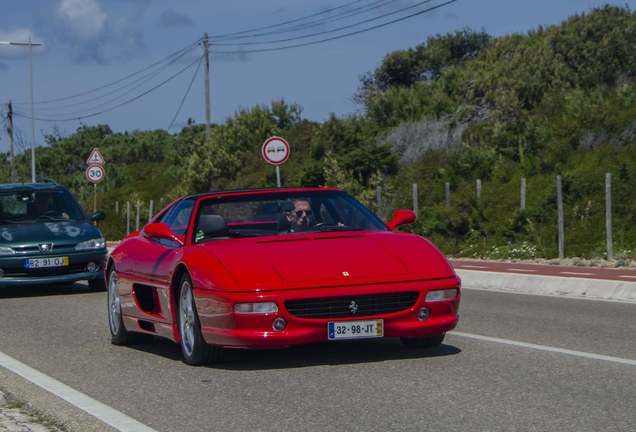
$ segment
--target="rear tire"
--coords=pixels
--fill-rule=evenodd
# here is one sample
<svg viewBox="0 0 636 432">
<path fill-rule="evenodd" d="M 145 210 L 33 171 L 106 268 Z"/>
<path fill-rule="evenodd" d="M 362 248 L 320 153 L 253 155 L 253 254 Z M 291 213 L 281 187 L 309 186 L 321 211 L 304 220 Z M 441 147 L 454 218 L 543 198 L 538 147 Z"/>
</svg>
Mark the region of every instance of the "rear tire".
<svg viewBox="0 0 636 432">
<path fill-rule="evenodd" d="M 197 366 L 220 363 L 223 359 L 225 350 L 221 347 L 207 344 L 201 333 L 201 327 L 193 293 L 192 282 L 190 277 L 187 273 L 182 276 L 179 287 L 178 309 L 177 307 L 180 342 L 184 360 L 187 365 Z"/>
<path fill-rule="evenodd" d="M 443 341 L 445 337 L 445 333 L 431 336 L 410 338 L 405 337 L 401 337 L 400 339 L 405 348 L 409 349 L 428 348 L 433 348 L 439 346 Z"/>
<path fill-rule="evenodd" d="M 110 270 L 108 289 L 108 308 L 109 326 L 111 334 L 111 342 L 115 345 L 128 345 L 144 343 L 152 341 L 153 336 L 141 333 L 130 332 L 125 328 L 121 312 L 121 308 L 119 295 L 117 274 L 114 265 Z M 105 283 L 102 279 L 101 281 Z"/>
</svg>

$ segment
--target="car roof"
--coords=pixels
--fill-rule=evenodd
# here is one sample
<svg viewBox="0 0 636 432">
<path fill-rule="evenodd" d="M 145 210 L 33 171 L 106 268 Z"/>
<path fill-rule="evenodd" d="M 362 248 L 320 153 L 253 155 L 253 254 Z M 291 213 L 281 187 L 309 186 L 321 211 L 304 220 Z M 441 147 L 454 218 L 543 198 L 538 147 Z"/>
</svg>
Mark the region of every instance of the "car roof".
<svg viewBox="0 0 636 432">
<path fill-rule="evenodd" d="M 216 191 L 212 191 L 185 196 L 184 199 L 197 199 L 202 197 L 211 196 L 243 195 L 244 194 L 261 194 L 282 193 L 307 192 L 341 191 L 337 188 L 307 187 L 286 187 L 284 188 L 265 188 L 243 189 Z"/>
<path fill-rule="evenodd" d="M 58 183 L 51 179 L 39 179 L 34 183 L 18 183 L 0 184 L 0 192 L 32 191 L 57 190 L 67 190 L 66 188 Z"/>
</svg>

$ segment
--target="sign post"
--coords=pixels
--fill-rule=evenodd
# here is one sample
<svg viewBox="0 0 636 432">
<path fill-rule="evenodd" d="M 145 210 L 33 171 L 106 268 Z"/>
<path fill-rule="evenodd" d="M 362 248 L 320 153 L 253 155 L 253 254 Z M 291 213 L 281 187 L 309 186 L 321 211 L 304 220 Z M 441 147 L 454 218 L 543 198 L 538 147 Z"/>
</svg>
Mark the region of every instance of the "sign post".
<svg viewBox="0 0 636 432">
<path fill-rule="evenodd" d="M 101 154 L 97 148 L 94 148 L 91 154 L 86 162 L 89 165 L 86 171 L 86 176 L 88 180 L 94 184 L 94 214 L 97 210 L 97 201 L 96 197 L 97 193 L 97 183 L 103 180 L 105 173 L 104 168 L 101 166 L 106 163 Z"/>
<path fill-rule="evenodd" d="M 289 158 L 290 152 L 289 144 L 281 137 L 271 137 L 265 141 L 262 147 L 262 154 L 265 160 L 269 163 L 276 166 L 277 180 L 277 184 L 280 189 L 281 185 L 279 166 Z"/>
</svg>

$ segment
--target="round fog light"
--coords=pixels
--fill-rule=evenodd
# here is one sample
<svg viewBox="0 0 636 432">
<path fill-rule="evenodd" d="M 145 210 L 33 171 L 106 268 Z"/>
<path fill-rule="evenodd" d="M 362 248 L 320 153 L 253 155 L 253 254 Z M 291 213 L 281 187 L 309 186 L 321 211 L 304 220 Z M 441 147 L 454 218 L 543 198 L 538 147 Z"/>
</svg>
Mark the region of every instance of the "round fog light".
<svg viewBox="0 0 636 432">
<path fill-rule="evenodd" d="M 97 269 L 97 265 L 93 262 L 89 262 L 87 266 L 88 271 L 95 271 Z"/>
<path fill-rule="evenodd" d="M 286 327 L 287 324 L 285 319 L 279 317 L 274 320 L 272 326 L 273 329 L 278 332 L 283 331 Z"/>
<path fill-rule="evenodd" d="M 430 310 L 426 307 L 422 307 L 418 312 L 418 319 L 422 321 L 423 321 L 427 320 L 430 316 Z"/>
</svg>

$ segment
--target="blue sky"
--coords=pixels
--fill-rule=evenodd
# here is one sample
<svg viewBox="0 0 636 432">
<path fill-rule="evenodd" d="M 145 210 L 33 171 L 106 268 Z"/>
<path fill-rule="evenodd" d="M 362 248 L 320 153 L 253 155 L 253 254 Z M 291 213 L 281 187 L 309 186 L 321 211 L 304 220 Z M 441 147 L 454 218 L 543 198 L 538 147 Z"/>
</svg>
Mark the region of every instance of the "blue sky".
<svg viewBox="0 0 636 432">
<path fill-rule="evenodd" d="M 303 118 L 322 122 L 333 112 L 338 116 L 356 112 L 360 108 L 352 101 L 360 76 L 378 66 L 384 55 L 393 51 L 413 47 L 431 36 L 468 28 L 485 31 L 493 36 L 526 32 L 541 25 L 558 24 L 569 16 L 609 3 L 636 9 L 636 1 L 558 0 L 459 0 L 420 15 L 370 31 L 327 42 L 285 50 L 251 53 L 245 51 L 309 42 L 363 29 L 441 5 L 449 0 L 433 0 L 417 6 L 423 0 L 266 0 L 213 1 L 209 0 L 3 0 L 0 16 L 0 41 L 27 42 L 28 38 L 42 46 L 32 48 L 36 145 L 44 144 L 43 134 L 56 130 L 63 135 L 70 135 L 81 125 L 107 124 L 116 132 L 163 129 L 178 132 L 191 117 L 198 123 L 205 123 L 203 64 L 193 77 L 204 48 L 196 44 L 205 32 L 214 36 L 266 27 L 314 15 L 313 20 L 342 18 L 305 30 L 231 41 L 214 40 L 218 43 L 237 43 L 292 38 L 312 33 L 327 32 L 404 9 L 406 10 L 360 26 L 293 41 L 268 45 L 212 46 L 211 51 L 229 50 L 240 53 L 210 55 L 211 121 L 221 124 L 240 107 L 251 107 L 280 99 L 303 106 Z M 29 116 L 29 48 L 0 45 L 0 113 L 6 115 L 6 104 L 11 100 L 17 113 Z M 30 119 L 14 116 L 14 126 L 17 136 L 30 148 Z M 0 130 L 0 151 L 9 151 L 9 137 Z M 189 65 L 187 69 L 154 90 L 151 90 Z M 363 10 L 369 8 L 367 12 L 349 16 L 345 14 Z M 184 54 L 177 59 L 170 56 L 176 53 Z M 179 109 L 192 81 L 189 93 Z M 295 21 L 291 26 L 308 22 Z"/>
</svg>

